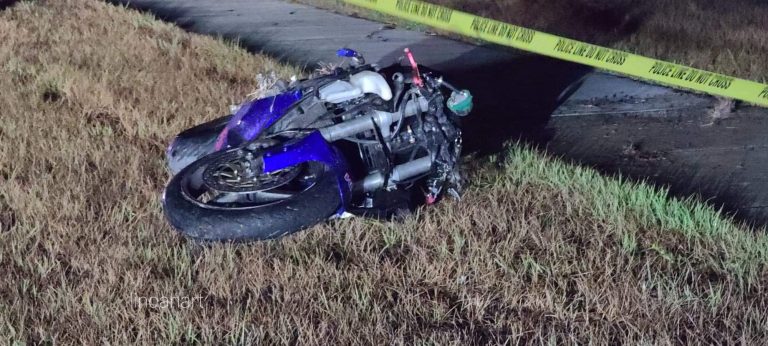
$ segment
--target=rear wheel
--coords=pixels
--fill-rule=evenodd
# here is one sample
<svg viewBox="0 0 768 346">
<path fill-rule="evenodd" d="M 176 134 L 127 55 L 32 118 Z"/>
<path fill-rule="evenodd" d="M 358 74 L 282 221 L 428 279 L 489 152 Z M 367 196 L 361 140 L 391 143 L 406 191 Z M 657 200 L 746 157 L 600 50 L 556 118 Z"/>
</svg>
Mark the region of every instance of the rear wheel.
<svg viewBox="0 0 768 346">
<path fill-rule="evenodd" d="M 339 209 L 341 202 L 337 178 L 320 162 L 309 162 L 271 173 L 262 173 L 260 153 L 242 147 L 208 155 L 187 166 L 174 177 L 166 188 L 163 201 L 166 216 L 171 224 L 186 236 L 201 240 L 224 241 L 243 241 L 272 239 L 296 232 L 325 220 Z"/>
</svg>

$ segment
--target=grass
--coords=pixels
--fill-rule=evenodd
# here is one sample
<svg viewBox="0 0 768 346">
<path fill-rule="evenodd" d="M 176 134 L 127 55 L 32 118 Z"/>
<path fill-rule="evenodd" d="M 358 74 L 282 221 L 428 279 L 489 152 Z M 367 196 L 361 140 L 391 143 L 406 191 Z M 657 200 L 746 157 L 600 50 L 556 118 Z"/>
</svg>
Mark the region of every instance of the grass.
<svg viewBox="0 0 768 346">
<path fill-rule="evenodd" d="M 255 74 L 275 71 L 283 77 L 302 72 L 265 57 L 248 53 L 231 44 L 187 33 L 139 13 L 93 0 L 24 1 L 0 12 L 0 268 L 0 343 L 124 344 L 219 343 L 377 344 L 384 343 L 460 344 L 498 342 L 630 344 L 715 343 L 767 343 L 768 239 L 763 231 L 744 228 L 698 201 L 673 199 L 663 190 L 600 175 L 592 170 L 553 159 L 516 144 L 503 155 L 467 164 L 473 183 L 461 202 L 451 201 L 423 209 L 399 224 L 360 219 L 335 221 L 282 240 L 246 245 L 193 246 L 175 233 L 164 221 L 159 200 L 166 178 L 163 151 L 169 139 L 178 131 L 224 113 L 227 107 L 255 88 Z"/>
<path fill-rule="evenodd" d="M 768 55 L 768 36 L 765 29 L 768 25 L 768 3 L 751 0 L 715 1 L 703 0 L 647 0 L 550 0 L 546 1 L 530 0 L 427 0 L 427 1 L 471 13 L 546 32 L 566 37 L 615 48 L 650 57 L 678 63 L 761 82 L 768 82 L 768 67 L 761 58 Z M 378 20 L 408 25 L 397 20 L 366 11 L 362 12 L 340 0 L 298 0 L 312 5 L 352 12 Z"/>
</svg>

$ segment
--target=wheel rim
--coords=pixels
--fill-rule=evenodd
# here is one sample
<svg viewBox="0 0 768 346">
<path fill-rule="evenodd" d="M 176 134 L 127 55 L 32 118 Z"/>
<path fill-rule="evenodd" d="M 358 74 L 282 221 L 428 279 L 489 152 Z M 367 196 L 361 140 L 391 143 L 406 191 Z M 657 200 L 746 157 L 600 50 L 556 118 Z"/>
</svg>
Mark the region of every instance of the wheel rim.
<svg viewBox="0 0 768 346">
<path fill-rule="evenodd" d="M 190 173 L 182 178 L 181 187 L 184 197 L 201 207 L 211 209 L 253 209 L 275 204 L 292 198 L 314 186 L 318 178 L 317 174 L 313 173 L 308 162 L 269 173 L 263 173 L 263 161 L 260 154 L 243 148 L 239 148 L 212 155 L 199 161 L 195 164 Z"/>
</svg>

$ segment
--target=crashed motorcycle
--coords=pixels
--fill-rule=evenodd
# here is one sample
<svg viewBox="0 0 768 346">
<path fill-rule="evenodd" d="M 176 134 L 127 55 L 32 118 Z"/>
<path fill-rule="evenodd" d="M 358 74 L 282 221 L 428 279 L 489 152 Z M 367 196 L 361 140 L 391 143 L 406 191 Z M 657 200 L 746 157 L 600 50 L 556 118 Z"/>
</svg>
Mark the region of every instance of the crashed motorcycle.
<svg viewBox="0 0 768 346">
<path fill-rule="evenodd" d="M 461 141 L 459 118 L 468 115 L 473 107 L 470 91 L 458 89 L 447 82 L 436 72 L 418 65 L 412 53 L 406 49 L 401 60 L 386 68 L 366 63 L 362 55 L 352 49 L 342 49 L 337 52 L 344 63 L 321 75 L 276 86 L 277 91 L 270 96 L 248 101 L 233 107 L 233 114 L 184 131 L 176 137 L 167 150 L 169 168 L 174 175 L 164 191 L 163 204 L 166 217 L 172 226 L 185 235 L 194 239 L 217 241 L 244 241 L 274 239 L 301 230 L 330 218 L 357 215 L 388 217 L 423 204 L 431 204 L 447 194 L 458 196 L 461 189 L 460 163 Z"/>
</svg>

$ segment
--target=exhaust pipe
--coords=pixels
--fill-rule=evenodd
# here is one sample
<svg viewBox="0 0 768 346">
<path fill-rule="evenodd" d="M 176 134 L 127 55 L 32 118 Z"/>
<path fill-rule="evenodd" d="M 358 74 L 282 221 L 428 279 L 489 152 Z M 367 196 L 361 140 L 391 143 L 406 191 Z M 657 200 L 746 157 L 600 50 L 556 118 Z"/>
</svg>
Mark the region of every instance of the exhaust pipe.
<svg viewBox="0 0 768 346">
<path fill-rule="evenodd" d="M 426 156 L 394 167 L 389 180 L 389 184 L 396 184 L 402 182 L 430 171 L 432 167 L 432 159 L 430 156 Z M 385 182 L 385 176 L 380 171 L 369 175 L 359 182 L 355 188 L 364 192 L 369 192 L 377 190 L 384 186 Z"/>
<path fill-rule="evenodd" d="M 390 134 L 390 128 L 392 124 L 400 120 L 400 113 L 391 113 L 379 111 L 374 111 L 373 113 L 362 116 L 358 118 L 320 129 L 321 135 L 329 142 L 333 142 L 344 138 L 351 137 L 360 133 L 374 129 L 374 121 L 381 130 L 382 134 L 387 138 Z M 419 97 L 418 103 L 411 101 L 407 103 L 404 112 L 404 117 L 409 117 L 418 114 L 420 109 L 428 109 L 428 101 L 423 97 Z"/>
</svg>

